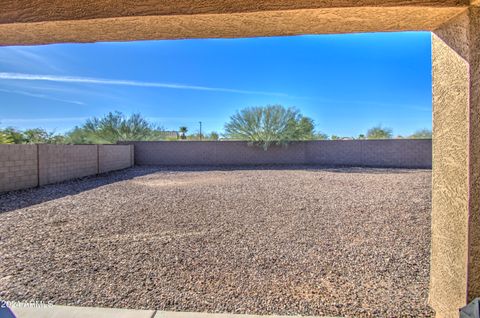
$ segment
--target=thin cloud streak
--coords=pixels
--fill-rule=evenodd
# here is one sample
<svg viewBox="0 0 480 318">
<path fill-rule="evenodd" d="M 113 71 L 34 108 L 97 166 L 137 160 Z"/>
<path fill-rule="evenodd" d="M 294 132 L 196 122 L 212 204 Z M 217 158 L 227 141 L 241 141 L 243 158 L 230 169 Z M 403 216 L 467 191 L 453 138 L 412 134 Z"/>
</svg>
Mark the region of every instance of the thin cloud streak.
<svg viewBox="0 0 480 318">
<path fill-rule="evenodd" d="M 242 94 L 275 96 L 280 97 L 292 97 L 287 94 L 274 92 L 259 91 L 255 91 L 227 88 L 213 87 L 190 85 L 170 83 L 137 81 L 129 80 L 120 80 L 96 78 L 69 76 L 46 75 L 0 72 L 0 80 L 16 80 L 39 81 L 47 81 L 67 83 L 75 83 L 109 85 L 117 85 L 126 86 L 143 87 L 166 88 L 172 89 L 195 90 Z"/>
<path fill-rule="evenodd" d="M 8 125 L 23 123 L 21 124 L 36 123 L 42 122 L 45 123 L 69 122 L 86 120 L 90 117 L 58 117 L 56 118 L 6 118 L 2 118 L 0 122 L 1 125 L 10 124 Z"/>
<path fill-rule="evenodd" d="M 84 105 L 86 104 L 80 101 L 70 100 L 66 100 L 53 97 L 47 95 L 32 93 L 24 91 L 14 90 L 0 89 L 0 93 L 1 92 L 16 94 L 32 97 L 50 100 L 80 105 Z"/>
<path fill-rule="evenodd" d="M 51 58 L 38 54 L 25 47 L 7 47 L 0 51 L 0 63 L 4 63 L 12 66 L 16 68 L 28 67 L 26 68 L 29 69 L 35 68 L 38 69 L 43 69 L 47 68 L 54 71 L 61 71 L 60 68 L 55 65 Z"/>
</svg>

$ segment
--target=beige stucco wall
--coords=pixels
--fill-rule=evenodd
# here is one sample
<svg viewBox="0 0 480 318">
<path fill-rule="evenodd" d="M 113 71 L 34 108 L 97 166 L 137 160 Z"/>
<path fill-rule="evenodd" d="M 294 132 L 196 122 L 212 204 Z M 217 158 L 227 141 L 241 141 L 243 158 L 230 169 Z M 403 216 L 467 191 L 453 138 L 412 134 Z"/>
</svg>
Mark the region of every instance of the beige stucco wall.
<svg viewBox="0 0 480 318">
<path fill-rule="evenodd" d="M 110 0 L 85 0 L 81 1 L 67 0 L 53 2 L 48 0 L 16 0 L 4 2 L 0 14 L 0 21 L 6 23 L 50 21 L 84 19 L 96 19 L 117 17 L 136 16 L 183 15 L 231 13 L 237 13 L 288 10 L 312 9 L 349 8 L 376 7 L 429 7 L 438 8 L 467 6 L 471 2 L 468 0 L 343 0 L 294 0 L 244 0 L 240 1 L 234 0 L 173 0 L 153 1 L 149 0 L 123 1 L 117 1 L 114 6 Z"/>
<path fill-rule="evenodd" d="M 468 292 L 467 294 L 469 301 L 475 297 L 480 297 L 480 7 L 472 7 L 470 10 L 470 25 L 469 29 L 470 35 L 470 85 L 469 134 L 470 139 L 469 148 L 469 194 L 470 198 L 469 215 L 469 254 L 468 277 Z"/>
<path fill-rule="evenodd" d="M 433 146 L 432 231 L 430 302 L 439 317 L 458 317 L 458 309 L 474 298 L 480 296 L 479 212 L 479 171 L 480 142 L 479 127 L 479 94 L 480 90 L 479 73 L 479 10 L 473 6 L 470 10 L 450 21 L 434 32 L 432 36 L 433 128 L 434 141 Z"/>
<path fill-rule="evenodd" d="M 74 0 L 53 1 L 45 0 L 20 0 L 3 3 L 0 12 L 0 45 L 57 43 L 68 42 L 121 41 L 156 39 L 211 38 L 269 36 L 285 35 L 418 30 L 434 30 L 443 23 L 465 10 L 469 4 L 468 0 L 336 0 L 329 1 L 319 0 L 270 0 L 254 1 L 217 0 L 155 1 L 147 0 L 125 1 L 93 0 L 80 1 Z"/>
</svg>

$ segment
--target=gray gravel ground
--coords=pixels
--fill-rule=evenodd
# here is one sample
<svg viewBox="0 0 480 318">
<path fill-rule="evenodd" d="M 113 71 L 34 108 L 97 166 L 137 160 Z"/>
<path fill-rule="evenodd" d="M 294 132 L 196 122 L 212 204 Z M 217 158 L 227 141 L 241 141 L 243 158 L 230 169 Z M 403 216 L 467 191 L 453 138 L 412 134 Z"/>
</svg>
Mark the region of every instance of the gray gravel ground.
<svg viewBox="0 0 480 318">
<path fill-rule="evenodd" d="M 311 167 L 215 169 L 187 168 L 181 169 L 135 168 L 111 174 L 0 195 L 0 280 L 0 299 L 51 301 L 57 304 L 173 310 L 273 314 L 331 315 L 350 317 L 431 317 L 432 313 L 426 303 L 428 288 L 431 196 L 431 172 L 426 170 L 323 169 Z"/>
</svg>

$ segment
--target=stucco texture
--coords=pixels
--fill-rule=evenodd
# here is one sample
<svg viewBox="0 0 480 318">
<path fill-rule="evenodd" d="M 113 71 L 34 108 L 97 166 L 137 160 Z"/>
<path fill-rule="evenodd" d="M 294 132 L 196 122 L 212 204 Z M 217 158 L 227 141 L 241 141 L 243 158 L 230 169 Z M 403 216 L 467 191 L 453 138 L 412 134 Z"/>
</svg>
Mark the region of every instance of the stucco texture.
<svg viewBox="0 0 480 318">
<path fill-rule="evenodd" d="M 472 7 L 467 12 L 453 19 L 434 32 L 432 36 L 433 128 L 434 141 L 433 146 L 432 227 L 432 244 L 430 302 L 439 317 L 458 317 L 458 309 L 474 298 L 480 296 L 480 260 L 479 179 L 479 95 L 480 89 L 479 76 L 479 9 Z"/>
<path fill-rule="evenodd" d="M 65 42 L 121 41 L 155 39 L 207 38 L 388 31 L 423 30 L 435 31 L 432 37 L 433 71 L 433 117 L 434 123 L 433 162 L 432 245 L 430 302 L 440 317 L 458 317 L 458 308 L 474 297 L 480 297 L 480 90 L 480 0 L 262 0 L 187 0 L 183 1 L 127 0 L 114 1 L 108 0 L 5 0 L 1 2 L 0 21 L 0 45 L 17 45 Z"/>
<path fill-rule="evenodd" d="M 468 301 L 480 296 L 480 7 L 471 7 L 470 12 L 471 19 L 469 28 L 470 34 L 470 95 L 469 132 L 470 142 L 469 147 L 470 154 L 469 167 L 470 173 L 469 177 L 470 197 L 469 224 L 469 257 L 468 280 Z"/>
<path fill-rule="evenodd" d="M 85 0 L 80 2 L 71 0 L 11 0 L 2 2 L 2 12 L 0 12 L 0 21 L 4 23 L 49 21 L 66 20 L 91 19 L 134 16 L 179 15 L 234 13 L 304 9 L 347 8 L 376 7 L 432 7 L 436 8 L 447 7 L 460 7 L 469 5 L 469 0 L 334 0 L 244 0 L 240 1 L 236 0 L 165 0 L 161 1 L 151 0 L 127 0 L 115 1 L 113 6 L 111 0 Z"/>
<path fill-rule="evenodd" d="M 376 0 L 350 1 L 345 0 L 327 1 L 286 1 L 252 1 L 221 1 L 217 0 L 201 1 L 154 1 L 150 0 L 132 1 L 117 1 L 114 6 L 109 0 L 85 1 L 10 0 L 2 4 L 2 11 L 0 15 L 0 45 L 29 44 L 38 44 L 68 42 L 121 41 L 155 39 L 212 38 L 338 33 L 416 30 L 434 30 L 446 21 L 466 10 L 468 4 L 468 0 L 395 0 L 384 1 Z"/>
</svg>

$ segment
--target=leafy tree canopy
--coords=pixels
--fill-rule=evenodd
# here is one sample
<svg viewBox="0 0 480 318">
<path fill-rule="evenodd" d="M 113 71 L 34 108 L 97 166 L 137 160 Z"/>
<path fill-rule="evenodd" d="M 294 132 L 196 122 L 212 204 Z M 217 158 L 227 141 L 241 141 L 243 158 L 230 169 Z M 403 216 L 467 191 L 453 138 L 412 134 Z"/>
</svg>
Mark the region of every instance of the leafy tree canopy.
<svg viewBox="0 0 480 318">
<path fill-rule="evenodd" d="M 327 134 L 320 132 L 319 132 L 315 134 L 314 137 L 315 140 L 329 140 L 330 138 Z"/>
<path fill-rule="evenodd" d="M 12 127 L 8 127 L 4 129 L 3 128 L 2 132 L 11 143 L 17 144 L 21 144 L 26 143 L 26 141 L 25 137 L 22 132 Z"/>
<path fill-rule="evenodd" d="M 385 128 L 380 125 L 379 125 L 368 130 L 366 137 L 368 139 L 391 139 L 393 135 L 392 129 L 388 128 L 385 127 Z"/>
<path fill-rule="evenodd" d="M 432 131 L 428 129 L 423 129 L 417 131 L 408 138 L 417 139 L 431 139 L 432 137 Z"/>
<path fill-rule="evenodd" d="M 220 139 L 220 135 L 217 132 L 213 131 L 207 136 L 208 141 L 209 140 L 211 140 L 215 141 Z"/>
<path fill-rule="evenodd" d="M 181 126 L 180 128 L 179 126 L 180 138 L 183 140 L 187 139 L 186 133 L 188 132 L 188 128 L 185 126 Z"/>
<path fill-rule="evenodd" d="M 4 133 L 1 130 L 0 132 L 0 144 L 9 144 L 13 143 L 13 142 L 8 135 Z"/>
<path fill-rule="evenodd" d="M 61 135 L 55 134 L 55 132 L 49 132 L 44 129 L 40 128 L 29 129 L 22 131 L 16 129 L 11 127 L 8 127 L 0 131 L 0 143 L 28 144 L 47 143 L 63 143 L 65 138 Z"/>
<path fill-rule="evenodd" d="M 133 114 L 129 116 L 125 116 L 120 112 L 111 112 L 100 118 L 95 117 L 86 121 L 84 125 L 74 128 L 67 136 L 68 142 L 76 144 L 87 143 L 116 143 L 119 141 L 129 141 L 133 140 L 137 141 L 154 140 L 161 139 L 163 130 L 154 126 L 139 114 Z"/>
<path fill-rule="evenodd" d="M 258 107 L 244 108 L 233 115 L 225 125 L 225 136 L 230 139 L 237 140 L 246 140 L 262 146 L 266 150 L 271 144 L 283 145 L 295 140 L 310 140 L 314 138 L 314 123 L 312 119 L 304 116 L 295 108 L 289 108 L 279 105 L 270 105 L 262 107 Z"/>
</svg>

